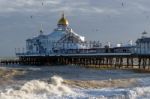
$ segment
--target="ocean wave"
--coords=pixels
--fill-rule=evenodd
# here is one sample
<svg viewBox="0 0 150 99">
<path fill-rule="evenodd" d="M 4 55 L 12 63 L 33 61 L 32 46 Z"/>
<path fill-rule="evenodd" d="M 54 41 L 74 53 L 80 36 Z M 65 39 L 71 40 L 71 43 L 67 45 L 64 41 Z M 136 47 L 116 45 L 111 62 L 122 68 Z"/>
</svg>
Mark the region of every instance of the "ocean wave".
<svg viewBox="0 0 150 99">
<path fill-rule="evenodd" d="M 108 80 L 88 81 L 82 81 L 74 82 L 74 80 L 67 80 L 62 78 L 62 77 L 54 75 L 54 76 L 51 77 L 50 80 L 43 80 L 45 81 L 39 80 L 34 80 L 28 81 L 24 84 L 19 87 L 20 88 L 11 87 L 8 88 L 4 91 L 0 91 L 0 99 L 144 99 L 149 99 L 150 97 L 150 81 L 149 83 L 150 77 L 133 79 L 120 79 L 114 80 L 110 79 Z M 140 85 L 132 86 L 128 86 L 124 87 L 120 86 L 114 87 L 116 86 L 109 86 L 109 87 L 101 85 L 103 84 L 108 85 L 106 84 L 112 83 L 117 85 L 118 84 L 119 86 L 119 83 L 125 85 L 126 82 L 127 86 L 129 83 L 133 83 L 138 82 L 139 84 Z M 78 85 L 81 87 L 78 87 L 73 87 L 73 84 L 76 84 L 76 86 L 79 84 L 84 85 L 86 85 L 86 87 Z M 97 87 L 98 84 L 102 86 L 103 87 Z M 65 83 L 68 82 L 70 83 Z M 93 86 L 95 87 L 90 87 Z"/>
<path fill-rule="evenodd" d="M 37 68 L 34 67 L 29 67 L 31 68 L 27 68 L 27 70 L 36 71 L 38 71 L 42 69 L 40 68 L 35 67 Z"/>
<path fill-rule="evenodd" d="M 97 88 L 95 89 L 102 88 L 113 88 L 111 87 L 115 88 L 124 87 L 122 88 L 127 88 L 132 86 L 133 87 L 138 85 L 137 80 L 132 78 L 133 79 L 129 78 L 131 79 L 115 79 L 111 80 L 113 79 L 103 80 L 65 80 L 64 83 L 69 85 L 73 87 L 89 88 Z"/>
<path fill-rule="evenodd" d="M 86 99 L 149 99 L 150 97 L 150 87 L 137 87 L 133 88 L 110 88 L 94 89 L 79 89 L 74 92 L 77 92 L 78 95 L 75 97 Z"/>
<path fill-rule="evenodd" d="M 33 80 L 26 83 L 20 88 L 18 90 L 16 89 L 10 88 L 5 91 L 7 92 L 1 92 L 0 95 L 0 99 L 50 99 L 50 97 L 57 97 L 57 98 L 62 96 L 64 95 L 73 94 L 73 91 L 67 86 L 63 84 L 62 85 L 63 79 L 61 77 L 57 76 L 53 76 L 52 78 L 51 76 L 51 81 L 50 83 L 38 80 Z"/>
</svg>

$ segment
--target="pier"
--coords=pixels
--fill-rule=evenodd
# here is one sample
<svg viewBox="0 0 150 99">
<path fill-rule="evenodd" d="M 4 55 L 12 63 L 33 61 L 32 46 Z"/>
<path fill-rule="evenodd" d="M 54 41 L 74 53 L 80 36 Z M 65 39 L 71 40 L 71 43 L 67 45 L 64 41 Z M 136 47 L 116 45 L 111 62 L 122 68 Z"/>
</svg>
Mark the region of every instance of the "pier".
<svg viewBox="0 0 150 99">
<path fill-rule="evenodd" d="M 98 54 L 66 54 L 46 56 L 42 55 L 44 56 L 21 56 L 17 59 L 13 60 L 1 60 L 0 63 L 3 64 L 7 65 L 12 64 L 27 65 L 42 66 L 46 65 L 45 66 L 65 65 L 76 65 L 88 68 L 106 68 L 123 69 L 139 69 L 150 70 L 150 55 L 141 55 L 126 53 L 100 53 Z"/>
<path fill-rule="evenodd" d="M 15 52 L 17 57 L 19 58 L 15 59 L 0 59 L 0 64 L 4 64 L 8 65 L 13 64 L 24 65 L 45 66 L 50 65 L 48 66 L 65 65 L 75 65 L 84 67 L 89 68 L 102 68 L 129 69 L 139 69 L 150 70 L 150 36 L 149 38 L 144 36 L 144 35 L 135 42 L 137 44 L 133 44 L 131 39 L 127 44 L 123 44 L 119 43 L 115 45 L 112 45 L 110 41 L 108 44 L 103 44 L 99 41 L 87 41 L 84 36 L 82 36 L 75 32 L 73 30 L 69 25 L 69 22 L 65 16 L 63 12 L 61 17 L 58 21 L 57 26 L 53 31 L 52 33 L 48 34 L 44 34 L 42 27 L 42 25 L 38 36 L 29 38 L 26 41 L 26 48 L 22 48 L 22 52 L 20 48 L 15 48 Z M 145 30 L 142 34 L 146 34 Z"/>
</svg>

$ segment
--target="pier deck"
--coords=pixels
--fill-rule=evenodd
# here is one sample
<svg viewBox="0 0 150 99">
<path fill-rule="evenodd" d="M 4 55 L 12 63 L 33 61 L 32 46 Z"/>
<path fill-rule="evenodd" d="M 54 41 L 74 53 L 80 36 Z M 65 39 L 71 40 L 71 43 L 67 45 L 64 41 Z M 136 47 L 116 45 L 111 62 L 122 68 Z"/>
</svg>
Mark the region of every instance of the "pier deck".
<svg viewBox="0 0 150 99">
<path fill-rule="evenodd" d="M 101 53 L 97 54 L 64 54 L 46 55 L 31 55 L 33 56 L 25 55 L 21 56 L 21 54 L 18 59 L 12 60 L 1 60 L 0 63 L 3 64 L 13 64 L 30 65 L 63 65 L 67 65 L 71 64 L 74 65 L 78 65 L 86 67 L 103 68 L 129 68 L 146 69 L 150 69 L 150 55 L 141 55 L 126 53 Z"/>
</svg>

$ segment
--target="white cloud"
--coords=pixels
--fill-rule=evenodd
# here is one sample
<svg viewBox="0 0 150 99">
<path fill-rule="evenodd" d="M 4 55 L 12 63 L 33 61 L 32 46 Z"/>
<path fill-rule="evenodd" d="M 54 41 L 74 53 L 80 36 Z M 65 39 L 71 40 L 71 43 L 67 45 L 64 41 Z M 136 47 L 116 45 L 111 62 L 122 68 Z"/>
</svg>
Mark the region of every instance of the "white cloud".
<svg viewBox="0 0 150 99">
<path fill-rule="evenodd" d="M 101 1 L 97 0 L 60 0 L 0 0 L 0 13 L 20 12 L 25 14 L 26 13 L 42 12 L 43 13 L 55 13 L 53 12 L 59 13 L 63 11 L 71 15 L 80 13 L 81 14 L 98 14 L 115 15 L 125 14 L 134 13 L 141 13 L 141 11 L 150 11 L 150 7 L 145 5 L 147 5 L 150 4 L 148 1 L 145 3 L 146 0 L 123 0 L 124 6 L 124 7 L 121 6 L 122 2 L 123 1 L 118 0 L 114 0 L 114 2 L 110 1 L 102 0 Z M 42 4 L 43 2 L 43 6 Z"/>
<path fill-rule="evenodd" d="M 35 8 L 37 11 L 42 8 L 42 4 L 43 2 L 43 6 L 49 6 L 49 7 L 60 4 L 61 2 L 61 0 L 0 0 L 0 12 L 13 12 L 17 11 L 15 12 L 21 11 L 19 12 L 24 11 L 33 11 L 31 10 L 35 11 Z"/>
<path fill-rule="evenodd" d="M 141 11 L 150 11 L 150 7 L 146 6 L 146 5 L 139 2 L 132 2 L 132 4 L 134 8 L 134 10 Z"/>
<path fill-rule="evenodd" d="M 70 13 L 74 11 L 77 12 L 82 12 L 83 14 L 86 13 L 86 14 L 89 13 L 96 13 L 94 14 L 98 13 L 98 14 L 102 13 L 107 14 L 105 13 L 110 14 L 108 13 L 113 14 L 113 13 L 116 14 L 118 13 L 116 9 L 110 8 L 106 8 L 93 5 L 91 5 L 89 0 L 75 0 L 77 1 L 71 0 L 0 0 L 0 13 L 18 12 L 56 12 L 67 11 L 65 12 Z M 43 2 L 43 6 L 42 4 Z"/>
</svg>

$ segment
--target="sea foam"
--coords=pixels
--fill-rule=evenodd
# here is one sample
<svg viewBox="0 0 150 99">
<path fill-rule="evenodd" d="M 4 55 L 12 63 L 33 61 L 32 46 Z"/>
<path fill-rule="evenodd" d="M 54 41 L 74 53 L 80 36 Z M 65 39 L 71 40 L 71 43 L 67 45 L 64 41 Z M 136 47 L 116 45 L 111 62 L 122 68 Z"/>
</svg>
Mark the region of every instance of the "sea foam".
<svg viewBox="0 0 150 99">
<path fill-rule="evenodd" d="M 49 81 L 33 80 L 29 81 L 25 83 L 25 84 L 18 88 L 14 88 L 14 87 L 6 89 L 6 91 L 0 91 L 0 99 L 144 99 L 149 99 L 150 97 L 150 82 L 146 82 L 150 80 L 150 77 L 144 78 L 138 78 L 139 83 L 143 84 L 139 86 L 134 86 L 130 88 L 129 87 L 125 88 L 122 87 L 118 88 L 111 87 L 109 88 L 84 88 L 80 87 L 76 88 L 69 87 L 69 86 L 64 84 L 64 80 L 62 77 L 58 76 L 52 76 Z"/>
<path fill-rule="evenodd" d="M 10 88 L 5 92 L 1 92 L 0 95 L 0 99 L 48 99 L 52 96 L 54 97 L 58 96 L 56 97 L 62 97 L 60 96 L 66 95 L 73 94 L 73 91 L 67 86 L 62 83 L 63 81 L 63 79 L 61 77 L 57 76 L 53 76 L 50 81 L 51 81 L 50 83 L 43 81 L 37 80 L 33 80 L 26 83 L 18 90 Z"/>
</svg>

